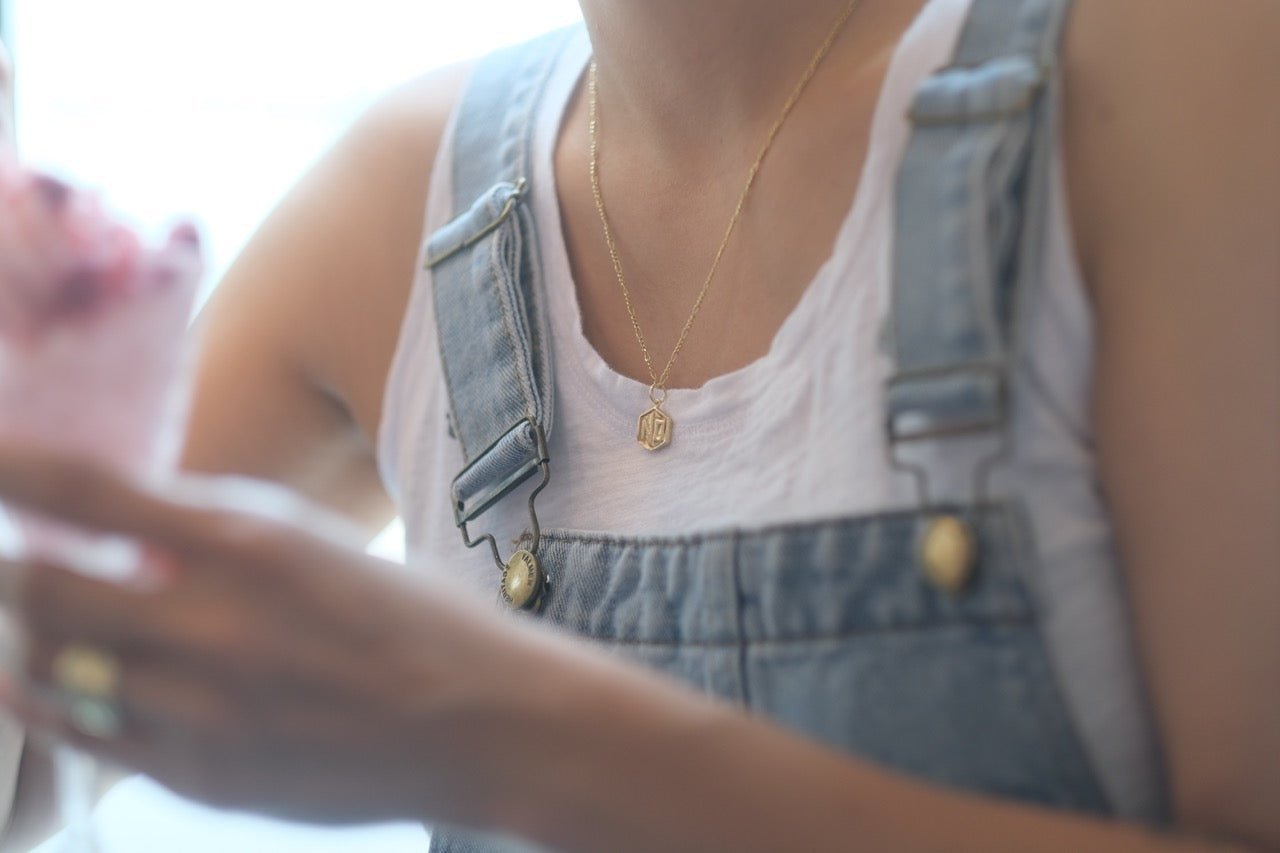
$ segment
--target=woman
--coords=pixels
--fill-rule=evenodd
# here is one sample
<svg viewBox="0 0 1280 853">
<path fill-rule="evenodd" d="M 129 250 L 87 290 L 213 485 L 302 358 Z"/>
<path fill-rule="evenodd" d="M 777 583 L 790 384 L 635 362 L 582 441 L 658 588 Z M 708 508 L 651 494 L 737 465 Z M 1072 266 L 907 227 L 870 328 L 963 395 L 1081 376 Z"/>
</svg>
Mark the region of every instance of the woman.
<svg viewBox="0 0 1280 853">
<path fill-rule="evenodd" d="M 813 0 L 804 4 L 583 0 L 587 29 L 507 57 L 541 73 L 512 74 L 502 62 L 447 70 L 389 96 L 283 203 L 229 275 L 208 313 L 188 467 L 275 479 L 375 529 L 398 508 L 408 524 L 411 564 L 460 577 L 728 700 L 720 703 L 483 606 L 445 581 L 420 582 L 384 573 L 311 511 L 251 515 L 252 494 L 224 481 L 142 488 L 75 462 L 4 451 L 0 495 L 89 526 L 139 535 L 175 568 L 161 589 L 115 589 L 45 565 L 27 572 L 20 601 L 28 635 L 28 685 L 10 687 L 9 702 L 29 721 L 207 800 L 318 821 L 417 818 L 521 837 L 558 849 L 1196 849 L 1280 846 L 1280 641 L 1276 563 L 1278 291 L 1280 11 L 1271 3 L 1074 4 L 1058 51 L 1051 3 L 1017 21 L 1056 77 L 1001 49 L 912 94 L 932 71 L 983 49 L 965 25 L 987 3 Z M 48 695 L 50 665 L 70 645 L 97 649 L 124 722 L 119 732 L 78 733 Z M 996 357 L 959 371 L 963 395 L 937 385 L 930 360 L 970 333 L 987 335 Z M 937 168 L 976 124 L 1001 128 L 997 146 L 963 148 L 986 182 L 976 188 Z M 498 849 L 511 842 L 439 832 L 440 849 Z M 935 191 L 995 208 L 928 210 Z M 987 300 L 988 328 L 964 326 L 969 297 Z M 473 541 L 494 530 L 494 560 L 461 544 L 455 524 Z M 1043 128 L 1057 95 L 1062 85 L 1061 135 Z M 958 439 L 945 416 L 976 413 Z"/>
</svg>

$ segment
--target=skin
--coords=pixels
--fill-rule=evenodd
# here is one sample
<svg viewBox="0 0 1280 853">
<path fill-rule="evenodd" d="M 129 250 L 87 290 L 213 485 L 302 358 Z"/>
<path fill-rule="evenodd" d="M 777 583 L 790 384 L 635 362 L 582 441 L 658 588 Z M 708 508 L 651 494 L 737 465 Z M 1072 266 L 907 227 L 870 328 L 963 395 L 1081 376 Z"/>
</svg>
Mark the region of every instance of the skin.
<svg viewBox="0 0 1280 853">
<path fill-rule="evenodd" d="M 19 782 L 0 837 L 0 850 L 29 850 L 48 834 L 52 815 L 48 805 L 51 801 L 54 788 L 51 762 L 46 751 L 29 742 L 24 744 L 19 771 Z M 11 60 L 4 44 L 0 41 L 0 147 L 13 145 L 13 69 Z"/>
<path fill-rule="evenodd" d="M 314 510 L 219 480 L 142 487 L 73 461 L 0 447 L 0 495 L 92 527 L 137 534 L 172 571 L 169 584 L 148 591 L 105 586 L 48 565 L 25 570 L 16 590 L 28 632 L 28 681 L 7 686 L 7 702 L 30 722 L 214 802 L 319 821 L 417 817 L 512 831 L 563 850 L 847 849 L 911 851 L 1280 849 L 1280 502 L 1280 156 L 1280 6 L 1265 0 L 1235 0 L 1208 11 L 1199 0 L 1079 0 L 1069 26 L 1065 56 L 1065 142 L 1072 221 L 1099 333 L 1093 425 L 1104 494 L 1115 519 L 1137 641 L 1170 779 L 1175 822 L 1170 835 L 948 791 L 847 758 L 475 603 L 445 585 L 390 576 Z M 450 69 L 401 89 L 372 111 L 281 206 L 233 270 L 208 313 L 189 467 L 273 478 L 373 529 L 393 511 L 378 485 L 372 452 L 383 386 L 416 255 L 430 163 L 465 69 Z M 642 325 L 660 353 L 675 339 L 757 142 L 840 3 L 819 0 L 785 7 L 765 0 L 583 0 L 601 71 L 603 180 Z M 912 4 L 866 0 L 780 137 L 756 189 L 760 209 L 824 211 L 791 232 L 748 214 L 724 268 L 736 286 L 713 291 L 672 383 L 692 387 L 758 356 L 824 256 L 855 187 L 831 178 L 832 166 L 863 150 L 876 89 Z M 566 231 L 588 338 L 618 371 L 645 376 L 607 259 L 592 232 L 581 97 L 572 104 L 556 154 Z M 40 697 L 53 653 L 70 639 L 92 641 L 121 655 L 129 728 L 119 740 L 94 743 L 70 730 Z M 756 333 L 727 335 L 719 322 L 745 303 Z"/>
</svg>

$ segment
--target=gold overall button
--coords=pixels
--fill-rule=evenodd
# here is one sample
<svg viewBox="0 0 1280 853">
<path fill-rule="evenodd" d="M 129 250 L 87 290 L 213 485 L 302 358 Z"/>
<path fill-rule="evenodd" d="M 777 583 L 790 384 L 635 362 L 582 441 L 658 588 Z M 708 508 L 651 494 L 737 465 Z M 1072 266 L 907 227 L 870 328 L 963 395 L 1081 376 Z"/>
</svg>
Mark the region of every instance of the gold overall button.
<svg viewBox="0 0 1280 853">
<path fill-rule="evenodd" d="M 501 586 L 501 595 L 504 601 L 514 609 L 533 609 L 538 604 L 545 587 L 545 577 L 537 558 L 528 550 L 519 550 L 507 561 L 503 574 Z"/>
<path fill-rule="evenodd" d="M 920 558 L 924 574 L 932 584 L 948 594 L 955 595 L 962 591 L 972 577 L 977 565 L 978 547 L 977 538 L 970 524 L 958 516 L 944 515 L 933 519 L 926 528 L 921 543 Z"/>
</svg>

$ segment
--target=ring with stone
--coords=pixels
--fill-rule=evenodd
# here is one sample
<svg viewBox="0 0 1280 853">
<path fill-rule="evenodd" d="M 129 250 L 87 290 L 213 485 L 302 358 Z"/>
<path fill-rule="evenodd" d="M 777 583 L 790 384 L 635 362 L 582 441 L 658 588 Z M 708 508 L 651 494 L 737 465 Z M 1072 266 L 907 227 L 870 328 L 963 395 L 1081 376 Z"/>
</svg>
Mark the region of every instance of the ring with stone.
<svg viewBox="0 0 1280 853">
<path fill-rule="evenodd" d="M 122 729 L 123 719 L 120 703 L 121 667 L 119 660 L 114 654 L 91 645 L 72 643 L 62 648 L 52 660 L 52 680 L 71 725 L 82 733 L 97 738 L 108 739 L 118 735 Z"/>
</svg>

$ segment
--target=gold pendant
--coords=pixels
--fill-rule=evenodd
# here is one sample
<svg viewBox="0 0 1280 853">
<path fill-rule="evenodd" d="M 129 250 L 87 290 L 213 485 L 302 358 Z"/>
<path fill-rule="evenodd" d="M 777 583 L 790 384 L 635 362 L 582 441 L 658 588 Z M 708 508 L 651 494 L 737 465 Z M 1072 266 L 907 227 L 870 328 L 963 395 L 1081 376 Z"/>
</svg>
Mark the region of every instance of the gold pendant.
<svg viewBox="0 0 1280 853">
<path fill-rule="evenodd" d="M 536 557 L 529 550 L 519 550 L 507 561 L 503 574 L 500 589 L 501 598 L 515 610 L 537 610 L 547 586 L 546 577 Z"/>
<path fill-rule="evenodd" d="M 638 421 L 637 440 L 647 451 L 658 451 L 671 443 L 675 426 L 674 421 L 668 414 L 663 411 L 661 402 L 655 402 L 651 408 L 641 415 Z"/>
</svg>

